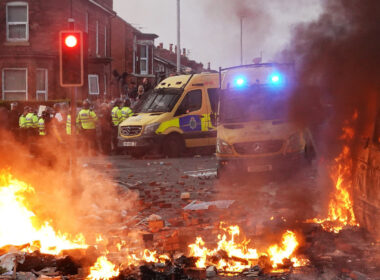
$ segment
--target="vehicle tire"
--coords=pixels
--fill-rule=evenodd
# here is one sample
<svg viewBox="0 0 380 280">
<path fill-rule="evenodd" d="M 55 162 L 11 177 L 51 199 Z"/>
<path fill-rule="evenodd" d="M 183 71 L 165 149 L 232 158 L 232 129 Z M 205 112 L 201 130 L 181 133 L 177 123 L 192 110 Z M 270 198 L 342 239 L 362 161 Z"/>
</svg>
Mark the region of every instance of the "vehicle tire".
<svg viewBox="0 0 380 280">
<path fill-rule="evenodd" d="M 184 150 L 184 142 L 182 137 L 178 134 L 169 134 L 164 140 L 162 144 L 162 150 L 164 155 L 170 158 L 180 157 Z"/>
</svg>

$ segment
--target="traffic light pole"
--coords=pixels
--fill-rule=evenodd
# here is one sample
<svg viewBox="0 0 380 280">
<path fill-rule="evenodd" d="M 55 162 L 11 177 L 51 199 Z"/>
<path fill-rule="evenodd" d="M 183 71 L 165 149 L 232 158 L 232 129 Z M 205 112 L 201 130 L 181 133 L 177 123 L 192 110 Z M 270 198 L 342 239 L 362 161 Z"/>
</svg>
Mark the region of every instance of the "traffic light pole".
<svg viewBox="0 0 380 280">
<path fill-rule="evenodd" d="M 77 146 L 76 119 L 76 112 L 77 108 L 76 103 L 76 96 L 77 88 L 75 87 L 71 87 L 70 90 L 70 97 L 71 101 L 70 105 L 71 113 L 70 111 L 71 121 L 71 150 L 71 168 L 72 178 L 76 178 L 77 159 L 76 148 L 77 150 Z"/>
</svg>

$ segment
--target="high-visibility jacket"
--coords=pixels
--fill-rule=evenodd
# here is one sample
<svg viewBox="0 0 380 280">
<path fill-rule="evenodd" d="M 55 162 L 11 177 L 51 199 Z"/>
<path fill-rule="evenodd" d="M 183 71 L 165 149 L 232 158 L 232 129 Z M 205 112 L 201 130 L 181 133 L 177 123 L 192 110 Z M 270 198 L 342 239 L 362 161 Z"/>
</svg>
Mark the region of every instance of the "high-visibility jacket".
<svg viewBox="0 0 380 280">
<path fill-rule="evenodd" d="M 121 109 L 117 106 L 115 106 L 112 110 L 111 112 L 112 122 L 114 126 L 118 126 L 121 123 L 122 119 L 122 113 Z"/>
<path fill-rule="evenodd" d="M 22 128 L 26 128 L 26 116 L 22 115 L 19 117 L 19 127 Z"/>
<path fill-rule="evenodd" d="M 34 128 L 38 128 L 39 126 L 39 119 L 37 115 L 35 114 L 33 114 L 32 119 L 32 127 Z"/>
<path fill-rule="evenodd" d="M 77 125 L 81 128 L 85 130 L 91 130 L 96 128 L 97 116 L 95 112 L 89 109 L 81 109 L 79 113 L 76 120 Z"/>
<path fill-rule="evenodd" d="M 71 115 L 67 115 L 66 126 L 66 133 L 67 135 L 71 135 Z"/>
<path fill-rule="evenodd" d="M 121 110 L 122 116 L 122 121 L 123 121 L 129 117 L 133 114 L 133 112 L 130 108 L 125 106 L 125 108 L 124 106 Z"/>
<path fill-rule="evenodd" d="M 32 113 L 28 113 L 25 117 L 25 128 L 33 128 L 34 126 L 33 122 L 34 116 L 34 114 Z"/>
<path fill-rule="evenodd" d="M 45 136 L 46 134 L 45 124 L 45 120 L 42 118 L 40 118 L 38 122 L 39 134 L 41 136 Z"/>
</svg>

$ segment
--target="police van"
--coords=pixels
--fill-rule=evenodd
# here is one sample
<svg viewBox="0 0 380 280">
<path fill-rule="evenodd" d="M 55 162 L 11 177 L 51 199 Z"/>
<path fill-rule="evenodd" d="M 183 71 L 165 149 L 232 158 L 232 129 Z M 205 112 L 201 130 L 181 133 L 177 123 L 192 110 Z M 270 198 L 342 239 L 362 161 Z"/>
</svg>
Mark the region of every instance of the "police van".
<svg viewBox="0 0 380 280">
<path fill-rule="evenodd" d="M 215 150 L 216 140 L 216 131 L 215 116 L 218 104 L 218 97 L 219 75 L 216 73 L 200 73 L 202 74 L 182 75 L 170 77 L 160 82 L 154 90 L 146 96 L 134 109 L 134 114 L 119 125 L 119 138 L 118 147 L 126 149 L 133 157 L 140 157 L 152 150 L 157 150 L 165 155 L 169 157 L 179 157 L 185 150 L 194 149 L 205 149 L 210 148 Z"/>
<path fill-rule="evenodd" d="M 288 103 L 291 92 L 293 77 L 293 66 L 289 64 L 264 63 L 220 69 L 221 81 L 219 114 L 218 115 L 217 140 L 218 175 L 227 178 L 240 173 L 264 173 L 273 171 L 290 170 L 293 164 L 298 164 L 313 157 L 314 152 L 310 132 L 306 129 L 301 129 L 289 120 Z"/>
</svg>

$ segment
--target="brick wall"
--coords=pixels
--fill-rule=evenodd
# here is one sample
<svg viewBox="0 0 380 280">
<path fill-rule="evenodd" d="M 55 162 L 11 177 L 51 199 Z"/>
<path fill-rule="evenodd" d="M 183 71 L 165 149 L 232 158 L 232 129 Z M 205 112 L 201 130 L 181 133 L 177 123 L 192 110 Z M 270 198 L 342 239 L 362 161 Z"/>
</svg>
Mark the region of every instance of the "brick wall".
<svg viewBox="0 0 380 280">
<path fill-rule="evenodd" d="M 68 24 L 67 19 L 72 16 L 75 20 L 75 29 L 89 32 L 85 36 L 88 40 L 89 58 L 84 59 L 89 63 L 86 65 L 85 82 L 84 87 L 79 90 L 79 96 L 83 98 L 87 97 L 88 90 L 87 75 L 89 73 L 99 75 L 100 92 L 103 93 L 105 89 L 109 85 L 104 85 L 104 75 L 109 79 L 111 70 L 110 63 L 110 40 L 111 36 L 110 21 L 111 15 L 102 9 L 91 3 L 87 0 L 77 0 L 73 1 L 73 8 L 70 7 L 70 1 L 62 0 L 22 0 L 28 4 L 29 14 L 29 40 L 24 42 L 8 42 L 6 36 L 6 3 L 16 2 L 11 0 L 1 0 L 0 5 L 0 37 L 0 70 L 2 73 L 4 68 L 26 68 L 28 71 L 28 99 L 31 100 L 35 99 L 36 93 L 36 70 L 42 68 L 48 70 L 48 95 L 49 99 L 56 99 L 65 98 L 69 90 L 59 87 L 59 63 L 58 59 L 59 39 L 58 35 L 60 30 L 68 29 Z M 105 0 L 97 0 L 112 9 L 113 1 Z M 99 42 L 98 47 L 98 51 L 96 54 L 96 25 L 98 25 Z M 0 89 L 3 93 L 3 81 L 0 74 Z M 107 52 L 104 51 L 107 43 Z"/>
</svg>

